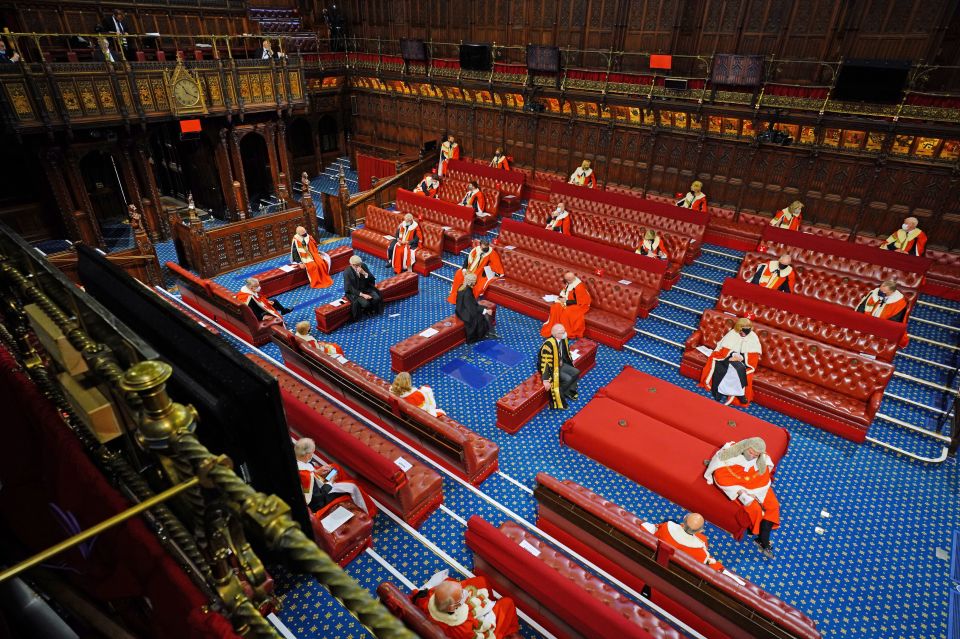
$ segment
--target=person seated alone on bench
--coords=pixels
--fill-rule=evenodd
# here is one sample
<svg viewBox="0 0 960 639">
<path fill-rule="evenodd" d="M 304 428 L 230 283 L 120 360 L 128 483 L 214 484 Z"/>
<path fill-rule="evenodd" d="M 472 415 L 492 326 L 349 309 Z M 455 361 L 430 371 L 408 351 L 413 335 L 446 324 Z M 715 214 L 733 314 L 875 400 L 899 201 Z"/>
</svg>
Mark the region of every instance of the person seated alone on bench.
<svg viewBox="0 0 960 639">
<path fill-rule="evenodd" d="M 343 351 L 340 346 L 331 342 L 320 341 L 310 334 L 310 324 L 307 320 L 296 323 L 295 330 L 295 338 L 302 343 L 307 344 L 320 351 L 328 355 L 337 356 L 343 356 Z"/>
<path fill-rule="evenodd" d="M 761 264 L 757 269 L 750 281 L 765 288 L 779 290 L 785 292 L 792 293 L 796 284 L 796 277 L 795 272 L 791 265 L 792 259 L 789 254 L 783 254 L 777 259 Z"/>
<path fill-rule="evenodd" d="M 545 228 L 550 231 L 558 232 L 563 235 L 571 235 L 571 221 L 569 211 L 565 209 L 565 204 L 561 201 L 551 213 Z"/>
<path fill-rule="evenodd" d="M 488 239 L 480 239 L 478 246 L 473 247 L 465 257 L 463 267 L 454 274 L 453 283 L 447 301 L 452 304 L 457 304 L 457 295 L 462 285 L 464 277 L 468 274 L 475 274 L 477 282 L 473 289 L 476 299 L 482 297 L 488 284 L 492 279 L 503 275 L 504 269 L 498 253 L 493 250 Z"/>
<path fill-rule="evenodd" d="M 414 188 L 413 193 L 425 196 L 431 198 L 436 198 L 440 184 L 440 183 L 432 173 L 427 173 L 424 177 L 422 181 Z"/>
<path fill-rule="evenodd" d="M 290 262 L 303 264 L 307 271 L 310 288 L 326 288 L 332 285 L 333 281 L 329 274 L 330 264 L 330 258 L 327 253 L 319 251 L 315 240 L 307 232 L 306 227 L 298 226 L 291 241 Z"/>
<path fill-rule="evenodd" d="M 372 517 L 376 514 L 376 507 L 372 500 L 362 492 L 356 483 L 342 476 L 342 472 L 333 465 L 315 465 L 312 461 L 316 448 L 314 440 L 310 438 L 301 438 L 294 443 L 294 450 L 297 461 L 299 478 L 305 501 L 311 513 L 315 513 L 343 495 L 349 495 L 355 505 Z"/>
<path fill-rule="evenodd" d="M 345 297 L 350 301 L 352 319 L 356 320 L 362 315 L 376 315 L 382 312 L 382 298 L 380 292 L 376 287 L 376 279 L 359 256 L 355 255 L 348 260 L 350 265 L 344 275 L 344 285 Z"/>
<path fill-rule="evenodd" d="M 571 175 L 568 182 L 579 186 L 584 186 L 590 188 L 597 188 L 597 182 L 589 160 L 583 160 L 580 167 L 577 168 Z"/>
<path fill-rule="evenodd" d="M 443 634 L 452 639 L 504 639 L 519 632 L 519 621 L 513 600 L 506 597 L 496 600 L 492 599 L 492 586 L 485 577 L 477 576 L 459 582 L 446 577 L 446 571 L 441 571 L 422 587 L 411 594 L 411 600 L 434 623 L 442 629 Z"/>
<path fill-rule="evenodd" d="M 676 203 L 678 207 L 687 208 L 705 213 L 708 211 L 708 207 L 706 195 L 702 191 L 702 182 L 698 180 L 691 183 L 689 192 L 684 197 L 677 193 L 678 200 Z"/>
<path fill-rule="evenodd" d="M 799 201 L 794 201 L 791 204 L 777 212 L 770 221 L 770 225 L 774 227 L 789 230 L 799 231 L 802 221 L 802 217 L 801 213 L 804 205 Z"/>
<path fill-rule="evenodd" d="M 883 243 L 882 248 L 912 255 L 921 256 L 924 254 L 927 241 L 927 236 L 918 226 L 919 220 L 915 217 L 906 217 L 901 227 L 888 237 L 886 241 Z"/>
<path fill-rule="evenodd" d="M 568 271 L 563 274 L 563 286 L 557 296 L 547 296 L 555 299 L 551 305 L 547 321 L 542 325 L 541 336 L 546 337 L 550 336 L 552 327 L 556 324 L 562 324 L 565 328 L 568 336 L 574 338 L 583 337 L 585 330 L 585 317 L 590 308 L 592 300 L 585 284 L 572 272 Z"/>
<path fill-rule="evenodd" d="M 261 286 L 257 278 L 246 278 L 244 285 L 236 295 L 238 301 L 250 307 L 258 321 L 263 321 L 264 317 L 268 315 L 275 317 L 282 320 L 282 316 L 292 310 L 285 307 L 276 299 L 271 300 L 260 294 Z"/>
<path fill-rule="evenodd" d="M 715 559 L 708 550 L 708 539 L 703 533 L 705 523 L 702 515 L 695 513 L 688 513 L 680 524 L 670 521 L 655 525 L 646 521 L 641 525 L 649 532 L 664 542 L 688 555 L 698 562 L 704 564 L 717 571 L 723 571 L 724 567 L 721 562 Z"/>
<path fill-rule="evenodd" d="M 398 227 L 393 238 L 388 246 L 388 260 L 391 264 L 395 273 L 399 274 L 404 271 L 411 271 L 415 262 L 417 248 L 423 240 L 420 228 L 413 215 L 407 213 Z"/>
<path fill-rule="evenodd" d="M 580 370 L 574 367 L 566 330 L 562 324 L 556 324 L 552 326 L 550 336 L 545 340 L 540 349 L 538 359 L 538 366 L 544 388 L 549 396 L 551 409 L 566 409 L 568 400 L 577 400 L 577 388 Z"/>
<path fill-rule="evenodd" d="M 486 206 L 485 197 L 480 190 L 477 182 L 471 181 L 468 185 L 468 189 L 466 193 L 459 203 L 462 206 L 466 206 L 473 209 L 474 213 L 482 217 L 486 217 L 488 215 L 485 210 Z"/>
<path fill-rule="evenodd" d="M 661 239 L 658 232 L 654 229 L 647 229 L 644 234 L 642 241 L 637 247 L 635 253 L 648 257 L 652 257 L 658 259 L 668 259 L 668 254 L 664 251 Z"/>
<path fill-rule="evenodd" d="M 470 344 L 483 340 L 491 329 L 490 317 L 491 311 L 485 308 L 478 303 L 475 296 L 474 289 L 477 283 L 477 275 L 469 272 L 463 279 L 463 283 L 458 291 L 455 310 L 456 317 L 463 322 L 466 335 L 466 343 Z"/>
<path fill-rule="evenodd" d="M 711 392 L 714 398 L 729 405 L 735 402 L 740 406 L 748 406 L 753 398 L 753 377 L 759 363 L 762 350 L 758 336 L 753 332 L 750 318 L 741 318 L 736 321 L 730 331 L 725 334 L 709 357 L 702 373 L 700 386 Z"/>
<path fill-rule="evenodd" d="M 709 460 L 705 460 L 707 467 L 704 476 L 708 484 L 718 486 L 730 500 L 737 500 L 740 506 L 750 517 L 752 534 L 756 536 L 754 540 L 763 555 L 770 559 L 774 557 L 769 533 L 780 526 L 780 505 L 771 485 L 771 471 L 775 462 L 767 455 L 764 439 L 754 436 L 736 443 L 728 442 Z"/>
<path fill-rule="evenodd" d="M 856 307 L 856 311 L 880 318 L 900 322 L 904 320 L 907 307 L 907 303 L 903 295 L 899 292 L 897 283 L 892 280 L 886 280 L 878 287 L 868 292 Z"/>
<path fill-rule="evenodd" d="M 446 141 L 443 142 L 440 148 L 440 158 L 437 172 L 440 177 L 445 175 L 449 159 L 460 159 L 460 148 L 453 135 L 449 135 Z"/>
<path fill-rule="evenodd" d="M 393 383 L 390 388 L 390 392 L 394 395 L 421 409 L 435 417 L 445 415 L 445 411 L 437 407 L 435 396 L 431 387 L 427 386 L 422 386 L 415 389 L 412 385 L 412 378 L 408 372 L 401 372 L 396 375 Z"/>
<path fill-rule="evenodd" d="M 510 160 L 503 152 L 502 148 L 498 147 L 489 165 L 493 168 L 510 171 Z"/>
</svg>

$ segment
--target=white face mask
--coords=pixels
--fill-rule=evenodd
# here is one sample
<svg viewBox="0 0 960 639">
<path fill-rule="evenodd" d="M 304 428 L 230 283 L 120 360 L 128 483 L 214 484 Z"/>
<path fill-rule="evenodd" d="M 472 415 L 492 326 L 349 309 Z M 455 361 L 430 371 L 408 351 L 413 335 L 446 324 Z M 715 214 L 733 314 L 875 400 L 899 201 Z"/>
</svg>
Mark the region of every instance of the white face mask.
<svg viewBox="0 0 960 639">
<path fill-rule="evenodd" d="M 562 341 L 567 339 L 567 335 L 566 332 L 565 332 L 561 334 L 557 339 Z"/>
<path fill-rule="evenodd" d="M 909 228 L 907 224 L 904 224 L 901 226 L 902 230 L 907 231 L 909 230 Z"/>
</svg>

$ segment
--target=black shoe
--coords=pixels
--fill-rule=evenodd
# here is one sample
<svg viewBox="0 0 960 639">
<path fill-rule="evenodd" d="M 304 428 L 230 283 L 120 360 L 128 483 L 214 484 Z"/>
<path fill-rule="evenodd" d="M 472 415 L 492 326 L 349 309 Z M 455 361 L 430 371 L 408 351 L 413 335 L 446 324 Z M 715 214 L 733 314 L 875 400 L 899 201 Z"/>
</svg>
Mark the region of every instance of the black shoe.
<svg viewBox="0 0 960 639">
<path fill-rule="evenodd" d="M 574 391 L 567 393 L 566 398 L 572 401 L 576 401 L 578 398 L 578 393 L 577 391 Z"/>
<path fill-rule="evenodd" d="M 754 542 L 757 546 L 759 550 L 766 558 L 774 560 L 775 556 L 772 549 L 772 545 L 769 544 L 765 545 L 761 542 L 759 538 L 754 538 Z"/>
</svg>

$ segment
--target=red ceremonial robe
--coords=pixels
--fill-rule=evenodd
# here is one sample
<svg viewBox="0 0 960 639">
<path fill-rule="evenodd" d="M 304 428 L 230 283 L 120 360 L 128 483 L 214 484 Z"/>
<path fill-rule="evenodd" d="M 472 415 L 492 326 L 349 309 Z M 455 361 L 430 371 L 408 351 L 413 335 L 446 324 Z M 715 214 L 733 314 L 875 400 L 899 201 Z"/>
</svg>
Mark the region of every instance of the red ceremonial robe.
<svg viewBox="0 0 960 639">
<path fill-rule="evenodd" d="M 344 352 L 340 346 L 332 342 L 320 341 L 311 335 L 301 335 L 297 332 L 295 336 L 297 340 L 318 350 L 328 355 L 337 356 L 343 356 Z"/>
<path fill-rule="evenodd" d="M 869 292 L 860 302 L 856 308 L 858 312 L 893 321 L 902 322 L 905 318 L 907 307 L 907 302 L 900 291 L 895 291 L 891 294 L 885 297 L 881 296 L 881 292 L 879 286 Z"/>
<path fill-rule="evenodd" d="M 777 260 L 773 260 L 765 264 L 760 265 L 754 275 L 751 279 L 751 283 L 759 285 L 766 288 L 792 293 L 796 283 L 795 272 L 792 266 L 781 266 Z"/>
<path fill-rule="evenodd" d="M 658 235 L 652 242 L 648 240 L 643 240 L 637 248 L 635 253 L 645 256 L 660 259 L 668 259 L 669 257 L 662 245 L 661 239 Z"/>
<path fill-rule="evenodd" d="M 253 293 L 245 284 L 236 295 L 237 300 L 241 303 L 249 306 L 255 304 L 261 308 L 263 312 L 282 320 L 282 316 L 267 297 L 262 295 Z"/>
<path fill-rule="evenodd" d="M 771 220 L 770 225 L 778 228 L 797 231 L 800 230 L 801 223 L 802 221 L 800 213 L 791 213 L 787 207 L 777 212 Z"/>
<path fill-rule="evenodd" d="M 485 577 L 477 576 L 459 582 L 468 598 L 453 614 L 436 609 L 434 589 L 429 589 L 426 594 L 416 591 L 412 595 L 415 605 L 451 639 L 503 639 L 519 631 L 519 621 L 513 600 L 509 598 L 492 599 L 492 586 Z"/>
<path fill-rule="evenodd" d="M 491 162 L 491 166 L 498 169 L 505 170 L 510 170 L 510 166 L 508 157 L 504 155 L 495 155 Z"/>
<path fill-rule="evenodd" d="M 584 336 L 585 326 L 585 316 L 590 308 L 591 298 L 586 286 L 578 278 L 566 285 L 559 293 L 558 300 L 551 305 L 548 320 L 542 325 L 541 333 L 542 337 L 549 337 L 553 326 L 559 323 L 565 327 L 568 338 L 578 338 Z"/>
<path fill-rule="evenodd" d="M 479 189 L 472 191 L 468 191 L 459 203 L 462 206 L 466 206 L 472 208 L 476 214 L 486 213 L 485 209 L 486 207 L 485 197 L 481 191 Z"/>
<path fill-rule="evenodd" d="M 702 192 L 696 195 L 689 191 L 688 194 L 678 201 L 677 205 L 683 208 L 688 208 L 705 213 L 708 211 L 708 204 L 705 194 Z"/>
<path fill-rule="evenodd" d="M 702 533 L 697 533 L 693 535 L 686 533 L 681 525 L 675 522 L 667 521 L 655 526 L 655 525 L 645 522 L 642 526 L 662 541 L 688 555 L 698 562 L 704 564 L 717 571 L 723 571 L 724 567 L 721 562 L 712 557 L 708 549 L 708 538 Z"/>
<path fill-rule="evenodd" d="M 423 179 L 415 188 L 413 193 L 433 198 L 437 197 L 437 193 L 439 188 L 439 184 L 430 179 Z"/>
<path fill-rule="evenodd" d="M 438 167 L 438 175 L 442 177 L 446 173 L 448 161 L 452 159 L 460 159 L 460 151 L 459 146 L 456 142 L 451 145 L 448 140 L 441 145 L 440 154 L 440 159 Z"/>
<path fill-rule="evenodd" d="M 927 238 L 926 234 L 917 227 L 908 232 L 900 228 L 888 237 L 882 248 L 908 254 L 920 256 L 924 254 Z"/>
<path fill-rule="evenodd" d="M 597 184 L 595 176 L 592 168 L 584 170 L 581 166 L 575 170 L 571 175 L 569 183 L 590 188 L 596 188 Z"/>
<path fill-rule="evenodd" d="M 394 270 L 398 274 L 415 264 L 416 250 L 419 244 L 423 239 L 419 226 L 415 221 L 408 225 L 403 221 L 399 226 L 395 237 L 388 246 L 388 258 Z"/>
<path fill-rule="evenodd" d="M 349 477 L 339 465 L 333 464 L 328 464 L 337 470 L 337 475 L 332 483 L 331 496 L 340 494 L 350 497 L 353 503 L 373 519 L 378 511 L 374 502 L 357 484 L 353 479 Z M 309 504 L 313 496 L 313 491 L 326 483 L 325 478 L 319 475 L 319 468 L 311 463 L 298 460 L 298 475 L 305 500 Z M 325 507 L 312 514 L 325 517 L 329 508 Z"/>
<path fill-rule="evenodd" d="M 470 273 L 474 273 L 477 277 L 477 282 L 473 289 L 475 297 L 479 298 L 484 292 L 491 278 L 495 276 L 500 276 L 505 272 L 498 253 L 491 246 L 485 253 L 478 244 L 470 250 L 465 259 L 463 268 L 456 271 L 453 280 L 452 288 L 447 300 L 450 304 L 456 304 L 457 294 L 463 283 L 464 275 L 463 269 Z"/>
<path fill-rule="evenodd" d="M 770 457 L 766 454 L 766 467 L 763 473 L 758 471 L 756 460 L 749 460 L 741 454 L 726 461 L 719 460 L 720 453 L 735 442 L 729 442 L 716 453 L 710 462 L 704 476 L 708 483 L 717 485 L 731 501 L 736 499 L 751 519 L 751 532 L 755 535 L 759 533 L 761 521 L 768 520 L 774 524 L 774 529 L 778 528 L 780 523 L 780 504 L 772 488 L 772 478 L 771 474 L 774 464 Z"/>
<path fill-rule="evenodd" d="M 291 242 L 291 262 L 300 263 L 306 268 L 311 288 L 326 288 L 332 285 L 333 281 L 329 274 L 330 257 L 325 253 L 321 254 L 318 250 L 317 243 L 310 235 L 304 236 L 295 235 Z"/>
<path fill-rule="evenodd" d="M 551 216 L 548 221 L 545 227 L 548 230 L 558 232 L 563 235 L 572 235 L 570 214 L 568 210 L 565 210 L 557 216 Z"/>
<path fill-rule="evenodd" d="M 735 402 L 742 406 L 748 406 L 753 398 L 753 391 L 752 387 L 753 377 L 759 364 L 762 351 L 759 339 L 754 331 L 744 337 L 731 329 L 721 340 L 709 357 L 701 375 L 700 386 L 714 393 L 718 393 L 718 385 L 725 375 L 729 367 L 733 364 L 729 359 L 732 354 L 739 353 L 742 357 L 745 370 L 742 380 L 743 386 L 743 395 L 737 396 L 730 396 L 729 402 Z"/>
</svg>

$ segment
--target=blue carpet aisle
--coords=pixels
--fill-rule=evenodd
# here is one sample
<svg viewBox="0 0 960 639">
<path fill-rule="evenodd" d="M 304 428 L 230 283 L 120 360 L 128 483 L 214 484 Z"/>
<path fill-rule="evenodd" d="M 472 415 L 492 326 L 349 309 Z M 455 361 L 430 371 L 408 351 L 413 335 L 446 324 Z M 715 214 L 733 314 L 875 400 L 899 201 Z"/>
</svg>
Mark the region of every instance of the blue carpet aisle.
<svg viewBox="0 0 960 639">
<path fill-rule="evenodd" d="M 724 532 L 707 526 L 714 551 L 728 566 L 817 619 L 824 636 L 871 639 L 945 637 L 948 564 L 936 556 L 937 548 L 949 548 L 949 534 L 960 526 L 955 458 L 939 465 L 924 465 L 869 444 L 855 444 L 755 404 L 747 412 L 787 428 L 792 436 L 788 455 L 780 462 L 775 484 L 785 513 L 782 527 L 774 533 L 776 560 L 765 560 L 750 543 L 736 543 Z M 694 381 L 679 376 L 676 368 L 684 342 L 704 308 L 712 307 L 719 290 L 718 282 L 735 273 L 743 254 L 709 245 L 649 318 L 637 322 L 638 334 L 623 352 L 600 346 L 596 367 L 581 383 L 580 400 L 567 412 L 544 411 L 513 437 L 495 428 L 495 401 L 534 371 L 534 357 L 540 342 L 539 322 L 501 307 L 496 332 L 502 344 L 525 355 L 515 367 L 503 364 L 474 346 L 461 347 L 414 372 L 414 382 L 433 386 L 440 405 L 455 419 L 500 444 L 500 472 L 481 486 L 486 499 L 445 475 L 443 508 L 432 515 L 416 534 L 383 515 L 375 522 L 374 554 L 363 554 L 347 570 L 371 591 L 383 580 L 397 581 L 380 559 L 416 585 L 441 568 L 450 568 L 441 553 L 470 569 L 473 559 L 463 540 L 463 519 L 477 513 L 497 525 L 508 518 L 507 509 L 532 523 L 536 505 L 530 493 L 537 471 L 575 480 L 644 518 L 658 521 L 683 515 L 677 506 L 559 443 L 558 427 L 627 364 L 697 392 Z M 446 265 L 434 276 L 420 279 L 420 295 L 388 306 L 384 315 L 345 326 L 328 338 L 342 345 L 348 357 L 386 379 L 392 379 L 388 346 L 453 313 L 445 299 L 455 267 Z M 299 638 L 364 636 L 364 630 L 313 581 L 281 574 L 277 580 L 285 605 L 278 615 Z M 896 360 L 897 371 L 942 384 L 953 382 L 946 367 L 956 367 L 958 352 L 914 339 Z M 924 457 L 937 457 L 941 447 L 932 440 L 878 418 L 871 429 L 871 436 Z M 296 310 L 286 318 L 288 327 L 305 318 L 313 323 L 313 307 L 341 295 L 343 275 L 336 275 L 333 287 L 320 292 L 302 288 L 280 296 L 282 303 Z M 911 335 L 955 344 L 956 332 L 916 320 L 924 319 L 956 326 L 959 314 L 919 304 L 909 327 Z M 945 393 L 899 377 L 890 383 L 890 394 L 947 411 Z M 888 396 L 880 409 L 886 416 L 930 429 L 938 413 Z M 494 378 L 479 391 L 441 371 L 455 358 L 468 361 Z M 243 277 L 286 262 L 283 257 L 216 278 L 222 285 L 238 290 Z M 385 261 L 362 255 L 379 280 L 390 275 Z M 960 310 L 960 304 L 923 296 L 925 301 Z M 326 238 L 325 250 L 349 242 L 347 238 Z M 262 350 L 276 359 L 280 354 L 272 344 Z M 459 264 L 463 257 L 446 254 L 446 261 Z M 168 246 L 161 246 L 161 259 L 170 259 Z M 437 553 L 425 547 L 420 535 L 436 547 Z M 231 338 L 243 351 L 251 348 Z M 524 636 L 537 636 L 528 626 Z M 931 365 L 907 356 L 932 360 Z"/>
</svg>

